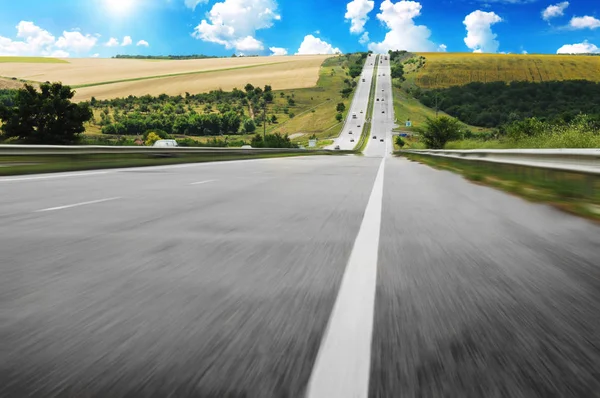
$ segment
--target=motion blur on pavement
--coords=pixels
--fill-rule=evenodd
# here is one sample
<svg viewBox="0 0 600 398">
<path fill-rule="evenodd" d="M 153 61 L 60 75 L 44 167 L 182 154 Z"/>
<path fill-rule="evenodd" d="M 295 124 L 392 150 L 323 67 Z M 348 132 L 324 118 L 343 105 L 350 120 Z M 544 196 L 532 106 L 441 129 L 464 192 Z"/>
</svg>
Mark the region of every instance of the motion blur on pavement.
<svg viewBox="0 0 600 398">
<path fill-rule="evenodd" d="M 103 172 L 0 179 L 0 295 L 2 303 L 0 397 L 304 397 L 350 257 L 359 243 L 355 242 L 365 218 L 378 172 L 385 162 L 378 247 L 374 319 L 359 319 L 357 324 L 371 326 L 368 384 L 369 397 L 600 397 L 600 279 L 599 266 L 600 230 L 596 224 L 489 188 L 469 183 L 459 176 L 400 158 L 362 157 L 309 157 L 116 170 Z"/>
</svg>

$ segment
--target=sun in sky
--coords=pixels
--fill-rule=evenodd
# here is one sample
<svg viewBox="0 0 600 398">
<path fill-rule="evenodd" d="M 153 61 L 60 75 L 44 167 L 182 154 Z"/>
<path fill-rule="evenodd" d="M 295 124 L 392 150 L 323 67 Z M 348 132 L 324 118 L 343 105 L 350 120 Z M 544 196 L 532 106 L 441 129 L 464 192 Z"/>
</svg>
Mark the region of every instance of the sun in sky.
<svg viewBox="0 0 600 398">
<path fill-rule="evenodd" d="M 104 0 L 105 7 L 109 13 L 120 16 L 124 16 L 130 14 L 136 4 L 139 0 Z"/>
</svg>

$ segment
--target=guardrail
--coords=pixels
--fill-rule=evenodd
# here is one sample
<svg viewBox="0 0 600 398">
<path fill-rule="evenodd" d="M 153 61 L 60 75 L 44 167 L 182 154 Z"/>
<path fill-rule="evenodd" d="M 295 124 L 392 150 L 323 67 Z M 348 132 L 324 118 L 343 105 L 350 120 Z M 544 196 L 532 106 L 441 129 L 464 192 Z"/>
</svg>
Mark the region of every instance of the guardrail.
<svg viewBox="0 0 600 398">
<path fill-rule="evenodd" d="M 244 154 L 248 155 L 276 153 L 332 153 L 333 151 L 323 149 L 315 150 L 298 149 L 276 148 L 225 148 L 203 147 L 156 147 L 134 146 L 69 146 L 47 145 L 0 145 L 0 156 L 14 156 L 41 155 L 45 156 L 62 155 L 83 155 L 106 154 L 216 154 Z"/>
<path fill-rule="evenodd" d="M 531 167 L 552 170 L 588 174 L 600 176 L 600 149 L 526 149 L 504 150 L 493 150 L 403 150 L 399 153 L 412 153 L 416 154 L 458 159 L 471 161 L 497 163 L 508 165 Z"/>
</svg>

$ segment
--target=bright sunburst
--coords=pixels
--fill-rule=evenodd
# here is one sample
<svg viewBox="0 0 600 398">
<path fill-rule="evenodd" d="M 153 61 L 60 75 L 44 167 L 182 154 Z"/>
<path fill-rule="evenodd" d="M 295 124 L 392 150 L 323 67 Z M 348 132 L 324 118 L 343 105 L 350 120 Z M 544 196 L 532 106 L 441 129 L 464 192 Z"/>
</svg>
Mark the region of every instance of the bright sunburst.
<svg viewBox="0 0 600 398">
<path fill-rule="evenodd" d="M 104 0 L 105 5 L 109 12 L 114 14 L 121 15 L 126 15 L 130 13 L 134 8 L 138 0 Z"/>
</svg>

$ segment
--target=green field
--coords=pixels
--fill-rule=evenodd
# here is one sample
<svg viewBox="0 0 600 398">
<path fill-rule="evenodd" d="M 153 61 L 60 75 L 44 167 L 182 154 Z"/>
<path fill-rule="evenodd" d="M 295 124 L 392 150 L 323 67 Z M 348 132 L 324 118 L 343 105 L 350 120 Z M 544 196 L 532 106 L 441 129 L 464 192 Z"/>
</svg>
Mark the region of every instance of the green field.
<svg viewBox="0 0 600 398">
<path fill-rule="evenodd" d="M 519 81 L 540 82 L 547 81 L 580 80 L 600 81 L 600 57 L 579 55 L 499 54 L 449 53 L 421 53 L 426 59 L 425 64 L 414 75 L 414 83 L 421 88 L 444 88 L 457 85 L 464 85 L 472 82 Z"/>
<path fill-rule="evenodd" d="M 45 57 L 20 57 L 4 56 L 0 56 L 0 63 L 70 63 L 67 61 L 62 59 Z"/>
</svg>

